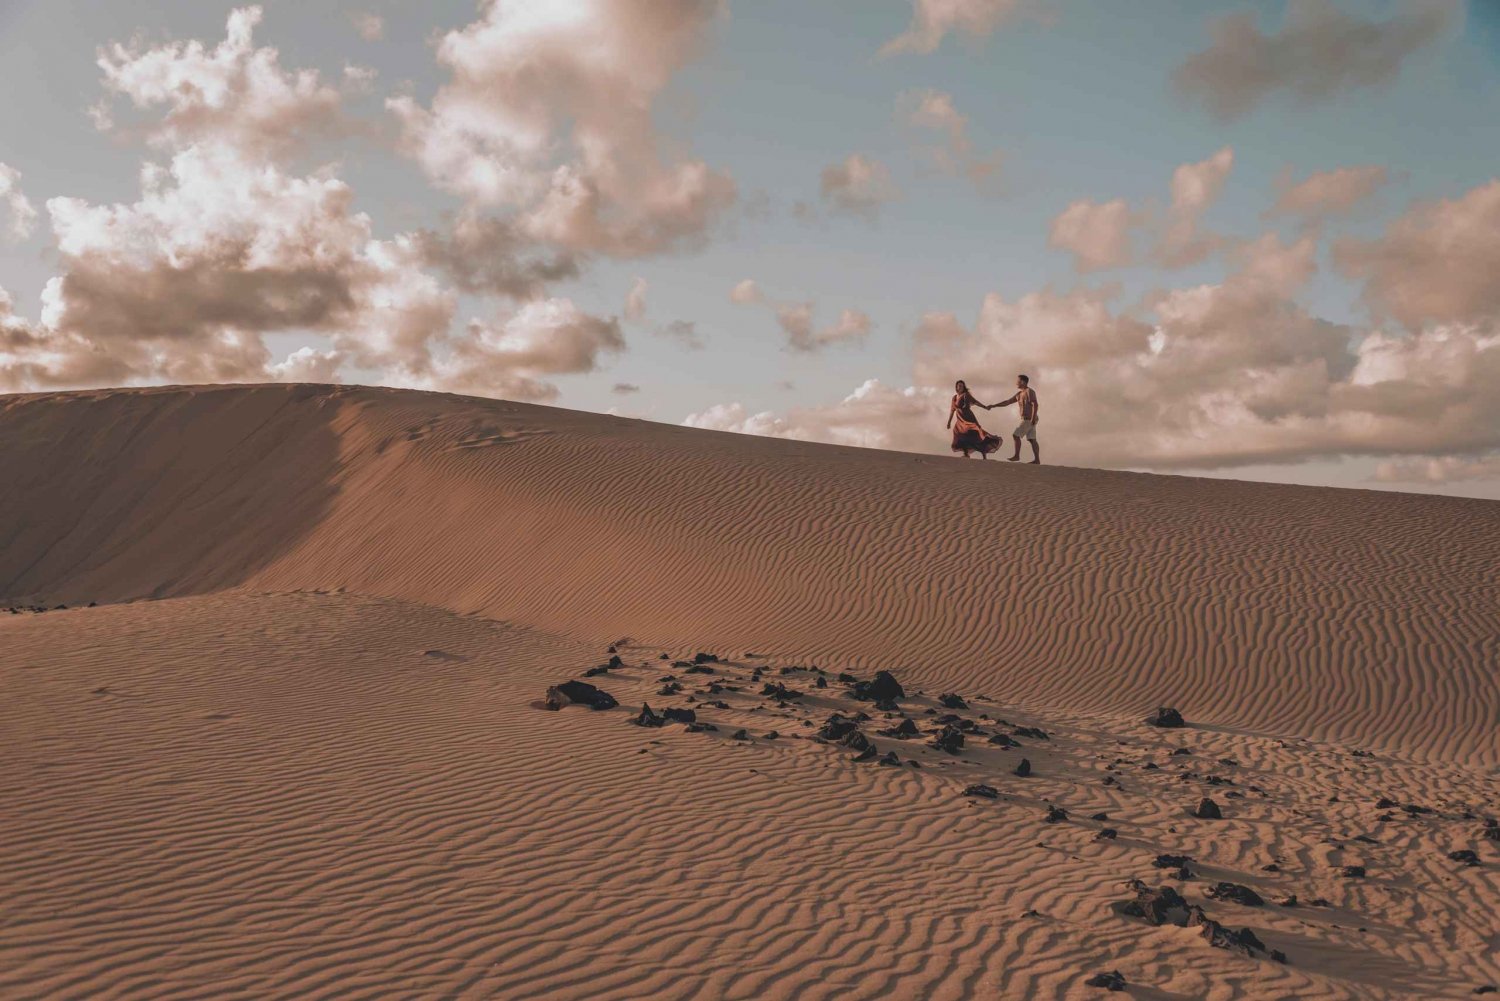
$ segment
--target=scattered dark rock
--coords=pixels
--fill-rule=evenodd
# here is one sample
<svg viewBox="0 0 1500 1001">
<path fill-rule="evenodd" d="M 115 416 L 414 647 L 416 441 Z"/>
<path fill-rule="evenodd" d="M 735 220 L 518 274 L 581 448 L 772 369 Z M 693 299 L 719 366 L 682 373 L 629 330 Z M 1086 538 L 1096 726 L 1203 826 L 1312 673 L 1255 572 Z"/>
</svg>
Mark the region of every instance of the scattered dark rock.
<svg viewBox="0 0 1500 1001">
<path fill-rule="evenodd" d="M 1500 841 L 1500 821 L 1493 819 L 1486 820 L 1482 833 L 1483 837 L 1490 840 Z"/>
<path fill-rule="evenodd" d="M 1041 740 L 1050 740 L 1049 736 L 1044 730 L 1034 727 L 1022 726 L 1014 727 L 1014 734 L 1017 736 Z"/>
<path fill-rule="evenodd" d="M 601 665 L 589 669 L 584 672 L 584 677 L 592 677 L 602 675 L 606 675 L 610 669 L 608 665 Z"/>
<path fill-rule="evenodd" d="M 998 790 L 991 786 L 982 784 L 973 784 L 968 786 L 963 790 L 962 795 L 966 797 L 974 797 L 992 799 L 997 799 L 999 795 Z"/>
<path fill-rule="evenodd" d="M 836 677 L 836 679 L 839 683 L 852 685 L 857 683 L 859 679 L 855 676 L 846 672 L 841 672 Z"/>
<path fill-rule="evenodd" d="M 1085 982 L 1085 986 L 1104 989 L 1113 992 L 1120 992 L 1125 990 L 1127 983 L 1122 974 L 1118 970 L 1109 972 L 1095 974 Z"/>
<path fill-rule="evenodd" d="M 879 670 L 871 681 L 855 682 L 851 693 L 854 698 L 865 701 L 884 702 L 896 702 L 907 697 L 904 689 L 891 673 Z"/>
<path fill-rule="evenodd" d="M 686 666 L 684 673 L 689 674 L 712 675 L 716 673 L 715 669 L 701 664 L 690 664 Z"/>
<path fill-rule="evenodd" d="M 847 733 L 840 741 L 842 745 L 850 749 L 862 752 L 871 749 L 873 746 L 866 736 L 856 729 Z"/>
<path fill-rule="evenodd" d="M 1258 907 L 1263 905 L 1264 901 L 1255 891 L 1243 885 L 1230 882 L 1218 882 L 1207 889 L 1206 894 L 1210 899 L 1230 901 L 1248 907 Z"/>
<path fill-rule="evenodd" d="M 1365 866 L 1357 865 L 1344 865 L 1339 868 L 1339 874 L 1345 878 L 1365 878 L 1367 874 Z"/>
<path fill-rule="evenodd" d="M 1102 828 L 1095 834 L 1095 840 L 1115 840 L 1118 836 L 1117 830 L 1112 828 Z"/>
<path fill-rule="evenodd" d="M 1186 747 L 1178 747 L 1171 752 L 1171 756 L 1180 756 L 1189 755 L 1193 754 L 1192 750 Z"/>
<path fill-rule="evenodd" d="M 816 735 L 826 740 L 837 741 L 849 733 L 857 729 L 857 722 L 836 713 L 830 715 Z"/>
<path fill-rule="evenodd" d="M 1065 809 L 1053 805 L 1049 807 L 1044 817 L 1044 822 L 1051 824 L 1067 821 L 1069 816 Z"/>
<path fill-rule="evenodd" d="M 633 721 L 635 725 L 646 727 L 654 728 L 663 726 L 665 722 L 663 718 L 652 711 L 648 704 L 643 704 L 641 711 Z"/>
<path fill-rule="evenodd" d="M 699 652 L 694 655 L 693 662 L 697 664 L 715 663 L 719 662 L 719 658 L 715 655 L 709 653 Z"/>
<path fill-rule="evenodd" d="M 715 732 L 719 729 L 716 725 L 705 722 L 694 721 L 686 724 L 685 729 L 689 732 L 693 733 L 704 732 Z"/>
<path fill-rule="evenodd" d="M 968 709 L 968 705 L 963 698 L 956 694 L 950 693 L 940 695 L 938 700 L 941 705 L 947 708 L 959 710 L 964 710 Z"/>
<path fill-rule="evenodd" d="M 1007 735 L 999 733 L 994 733 L 988 739 L 988 743 L 1005 748 L 1016 748 L 1022 746 L 1017 742 Z"/>
<path fill-rule="evenodd" d="M 944 727 L 929 746 L 950 754 L 956 754 L 964 747 L 964 734 L 958 726 L 949 724 Z"/>
<path fill-rule="evenodd" d="M 772 730 L 765 733 L 763 739 L 772 740 L 779 739 L 780 735 L 778 731 Z"/>
<path fill-rule="evenodd" d="M 862 762 L 872 760 L 876 758 L 878 754 L 876 748 L 872 745 L 867 743 L 865 747 L 852 760 L 856 762 Z"/>
<path fill-rule="evenodd" d="M 557 710 L 568 704 L 584 705 L 594 710 L 601 711 L 615 708 L 619 704 L 615 698 L 597 687 L 580 681 L 568 681 L 547 689 L 545 700 L 547 708 Z"/>
<path fill-rule="evenodd" d="M 1277 901 L 1279 907 L 1297 907 L 1299 902 L 1295 894 L 1290 894 Z"/>
<path fill-rule="evenodd" d="M 668 722 L 691 723 L 696 722 L 696 715 L 694 710 L 681 708 L 667 708 L 662 711 L 662 718 Z"/>
<path fill-rule="evenodd" d="M 682 692 L 683 688 L 679 683 L 673 682 L 668 682 L 659 689 L 657 694 L 663 696 L 670 696 Z"/>
<path fill-rule="evenodd" d="M 1095 821 L 1106 821 L 1110 818 L 1106 812 L 1097 812 L 1093 814 L 1088 818 Z"/>
<path fill-rule="evenodd" d="M 1186 725 L 1185 720 L 1177 709 L 1169 707 L 1160 707 L 1146 717 L 1144 722 L 1148 725 L 1161 728 L 1180 728 Z"/>
<path fill-rule="evenodd" d="M 1130 884 L 1135 891 L 1135 897 L 1118 906 L 1118 910 L 1124 915 L 1143 919 L 1152 926 L 1172 925 L 1186 928 L 1196 912 L 1201 913 L 1201 909 L 1188 904 L 1174 888 L 1165 885 L 1152 890 L 1138 880 L 1132 880 Z"/>
<path fill-rule="evenodd" d="M 1178 869 L 1186 867 L 1193 860 L 1191 856 L 1182 854 L 1158 854 L 1152 862 L 1153 867 L 1160 869 Z"/>
<path fill-rule="evenodd" d="M 773 697 L 779 700 L 792 700 L 801 699 L 805 693 L 788 688 L 783 684 L 778 682 L 773 684 L 766 684 L 760 693 L 762 697 Z"/>
<path fill-rule="evenodd" d="M 1277 962 L 1286 963 L 1285 955 L 1278 951 L 1270 951 L 1252 930 L 1248 928 L 1232 929 L 1204 916 L 1200 910 L 1197 915 L 1197 923 L 1201 925 L 1201 935 L 1211 946 L 1238 953 L 1250 958 L 1256 958 L 1261 955 L 1268 955 Z"/>
<path fill-rule="evenodd" d="M 820 675 L 816 679 L 814 683 L 814 687 L 820 689 L 827 689 L 827 679 Z"/>
<path fill-rule="evenodd" d="M 1222 812 L 1216 801 L 1204 796 L 1193 811 L 1193 816 L 1199 819 L 1222 819 Z"/>
<path fill-rule="evenodd" d="M 1013 774 L 1019 777 L 1029 777 L 1032 773 L 1031 764 L 1028 759 L 1023 757 L 1014 769 Z"/>
<path fill-rule="evenodd" d="M 920 732 L 914 723 L 909 719 L 904 719 L 895 726 L 878 731 L 881 735 L 898 739 L 906 739 L 918 736 Z"/>
<path fill-rule="evenodd" d="M 749 741 L 752 739 L 745 729 L 741 728 L 733 733 L 731 736 L 731 740 L 742 741 Z"/>
<path fill-rule="evenodd" d="M 878 763 L 883 766 L 900 766 L 902 762 L 894 751 L 890 751 L 880 759 Z"/>
<path fill-rule="evenodd" d="M 1471 850 L 1456 850 L 1448 852 L 1447 856 L 1450 860 L 1462 863 L 1466 866 L 1479 866 L 1481 863 L 1477 853 Z"/>
</svg>

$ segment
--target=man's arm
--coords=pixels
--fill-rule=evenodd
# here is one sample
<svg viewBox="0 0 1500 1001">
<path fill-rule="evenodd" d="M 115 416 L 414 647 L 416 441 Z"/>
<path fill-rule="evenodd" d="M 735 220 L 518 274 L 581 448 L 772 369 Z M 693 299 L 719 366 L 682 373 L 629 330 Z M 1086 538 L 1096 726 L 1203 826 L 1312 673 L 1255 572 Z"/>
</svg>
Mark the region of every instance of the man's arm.
<svg viewBox="0 0 1500 1001">
<path fill-rule="evenodd" d="M 1018 401 L 1021 394 L 1017 393 L 1010 398 L 998 403 L 991 405 L 994 406 L 1007 406 Z"/>
</svg>

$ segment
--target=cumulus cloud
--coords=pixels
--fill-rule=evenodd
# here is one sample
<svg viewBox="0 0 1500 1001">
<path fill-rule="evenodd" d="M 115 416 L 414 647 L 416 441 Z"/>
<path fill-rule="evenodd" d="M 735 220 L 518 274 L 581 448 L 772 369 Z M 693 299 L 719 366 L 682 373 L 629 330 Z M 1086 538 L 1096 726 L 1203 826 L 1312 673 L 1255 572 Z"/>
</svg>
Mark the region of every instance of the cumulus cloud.
<svg viewBox="0 0 1500 1001">
<path fill-rule="evenodd" d="M 718 414 L 718 425 L 733 430 L 941 452 L 947 443 L 917 399 L 943 406 L 954 380 L 963 377 L 984 401 L 1009 395 L 1014 373 L 1026 371 L 1045 402 L 1044 438 L 1055 461 L 1129 467 L 1202 468 L 1351 456 L 1445 456 L 1439 467 L 1460 475 L 1461 465 L 1500 452 L 1500 325 L 1488 300 L 1467 300 L 1463 309 L 1448 307 L 1440 321 L 1406 333 L 1352 327 L 1316 316 L 1300 302 L 1316 269 L 1317 241 L 1311 233 L 1289 242 L 1269 233 L 1227 248 L 1235 270 L 1221 282 L 1164 290 L 1127 309 L 1116 307 L 1117 289 L 1042 290 L 1012 299 L 989 294 L 971 325 L 949 312 L 927 313 L 913 334 L 913 384 L 904 390 L 867 391 L 833 405 L 748 415 Z M 1445 214 L 1430 206 L 1413 209 L 1415 221 L 1392 227 L 1400 235 L 1410 226 L 1421 234 Z M 1009 415 L 984 418 L 1003 432 Z"/>
<path fill-rule="evenodd" d="M 37 212 L 20 187 L 21 172 L 0 161 L 0 205 L 5 209 L 0 218 L 10 239 L 21 240 L 28 238 L 34 228 Z"/>
<path fill-rule="evenodd" d="M 477 205 L 513 207 L 520 212 L 522 226 L 535 237 L 574 250 L 635 257 L 697 243 L 737 197 L 733 179 L 699 160 L 666 158 L 652 119 L 652 106 L 675 72 L 698 55 L 720 13 L 722 0 L 555 0 L 546 4 L 489 1 L 476 21 L 441 38 L 437 57 L 452 75 L 427 108 L 404 96 L 386 102 L 402 126 L 402 148 L 419 162 L 433 182 Z"/>
<path fill-rule="evenodd" d="M 739 433 L 904 451 L 930 451 L 934 428 L 940 428 L 948 398 L 940 389 L 892 388 L 875 379 L 868 379 L 839 402 L 825 406 L 794 408 L 782 416 L 770 411 L 751 413 L 740 403 L 717 404 L 704 411 L 688 415 L 682 423 L 687 426 Z"/>
<path fill-rule="evenodd" d="M 757 283 L 753 280 L 747 278 L 736 284 L 731 290 L 729 297 L 730 301 L 739 304 L 746 304 L 761 301 L 762 293 Z"/>
<path fill-rule="evenodd" d="M 884 45 L 880 51 L 882 56 L 904 53 L 928 54 L 936 50 L 950 32 L 959 32 L 978 38 L 988 37 L 999 25 L 1025 10 L 1024 0 L 912 0 L 912 20 L 907 30 Z"/>
<path fill-rule="evenodd" d="M 594 371 L 602 355 L 622 351 L 626 345 L 617 320 L 607 320 L 586 314 L 569 300 L 555 298 L 525 304 L 497 322 L 469 321 L 467 336 L 453 341 L 446 355 L 435 360 L 430 373 L 418 383 L 439 388 L 526 400 L 549 400 L 557 397 L 557 387 L 542 378 L 551 375 Z"/>
<path fill-rule="evenodd" d="M 1411 483 L 1432 485 L 1495 480 L 1500 479 L 1500 453 L 1475 457 L 1445 456 L 1426 458 L 1382 461 L 1377 466 L 1371 479 L 1383 483 Z"/>
<path fill-rule="evenodd" d="M 647 293 L 650 285 L 644 278 L 637 276 L 626 296 L 623 308 L 623 315 L 626 320 L 637 322 L 645 318 L 647 307 Z"/>
<path fill-rule="evenodd" d="M 852 153 L 841 162 L 824 167 L 820 180 L 820 192 L 822 197 L 834 210 L 873 219 L 880 206 L 899 197 L 899 192 L 885 164 L 859 153 Z"/>
<path fill-rule="evenodd" d="M 422 228 L 410 234 L 420 265 L 438 270 L 461 291 L 472 294 L 503 296 L 516 299 L 532 299 L 542 295 L 547 284 L 577 277 L 582 271 L 580 256 L 569 251 L 541 248 L 513 221 L 466 210 L 459 213 L 441 230 Z"/>
<path fill-rule="evenodd" d="M 897 119 L 911 127 L 940 132 L 945 138 L 945 145 L 929 150 L 938 166 L 944 173 L 964 175 L 981 190 L 992 190 L 1002 161 L 1001 153 L 996 152 L 983 156 L 975 155 L 968 131 L 968 117 L 957 110 L 951 94 L 933 89 L 906 91 L 898 97 L 896 107 Z"/>
<path fill-rule="evenodd" d="M 1174 74 L 1178 89 L 1201 102 L 1222 121 L 1241 117 L 1274 92 L 1285 92 L 1304 102 L 1322 100 L 1353 89 L 1386 83 L 1398 75 L 1406 59 L 1438 38 L 1460 7 L 1455 0 L 1418 0 L 1396 7 L 1396 13 L 1385 21 L 1369 20 L 1342 12 L 1331 0 L 1293 0 L 1280 31 L 1269 35 L 1261 33 L 1254 12 L 1232 13 L 1213 22 L 1210 46 L 1184 62 Z"/>
<path fill-rule="evenodd" d="M 97 62 L 107 91 L 127 99 L 136 110 L 163 113 L 143 130 L 150 141 L 166 148 L 179 148 L 196 141 L 209 140 L 229 144 L 246 151 L 265 151 L 294 146 L 311 138 L 344 132 L 349 126 L 342 115 L 340 90 L 325 84 L 315 70 L 288 71 L 281 68 L 277 49 L 255 46 L 252 34 L 263 18 L 260 6 L 237 8 L 228 17 L 226 39 L 211 49 L 196 40 L 149 46 L 115 43 L 100 50 Z M 95 106 L 95 122 L 105 129 L 116 127 L 108 104 Z"/>
<path fill-rule="evenodd" d="M 1129 232 L 1134 216 L 1124 199 L 1117 199 L 1101 204 L 1081 199 L 1072 203 L 1053 221 L 1049 244 L 1074 254 L 1075 268 L 1080 273 L 1128 266 L 1132 258 Z"/>
<path fill-rule="evenodd" d="M 1389 226 L 1381 237 L 1370 240 L 1345 238 L 1334 245 L 1334 261 L 1346 275 L 1364 280 L 1363 297 L 1372 309 L 1416 330 L 1426 324 L 1493 324 L 1500 321 L 1500 179 L 1494 179 L 1456 198 L 1414 204 Z"/>
<path fill-rule="evenodd" d="M 1289 216 L 1297 218 L 1307 225 L 1314 225 L 1328 219 L 1347 215 L 1360 203 L 1366 200 L 1388 182 L 1388 171 L 1384 166 L 1368 165 L 1314 173 L 1299 182 L 1294 182 L 1288 169 L 1277 178 L 1277 200 L 1266 213 L 1267 217 Z"/>
<path fill-rule="evenodd" d="M 815 320 L 815 303 L 811 301 L 778 301 L 767 296 L 753 280 L 745 279 L 734 287 L 730 295 L 731 301 L 744 305 L 764 305 L 772 311 L 789 347 L 794 351 L 812 353 L 831 346 L 856 343 L 863 340 L 873 328 L 873 321 L 865 312 L 852 308 L 842 309 L 834 323 L 819 328 Z"/>
<path fill-rule="evenodd" d="M 1166 213 L 1165 227 L 1155 253 L 1158 263 L 1166 267 L 1183 267 L 1199 262 L 1218 249 L 1221 243 L 1217 236 L 1200 232 L 1200 221 L 1203 214 L 1217 199 L 1233 166 L 1234 156 L 1232 148 L 1226 146 L 1204 161 L 1177 166 L 1172 176 L 1170 187 L 1171 201 Z"/>
</svg>

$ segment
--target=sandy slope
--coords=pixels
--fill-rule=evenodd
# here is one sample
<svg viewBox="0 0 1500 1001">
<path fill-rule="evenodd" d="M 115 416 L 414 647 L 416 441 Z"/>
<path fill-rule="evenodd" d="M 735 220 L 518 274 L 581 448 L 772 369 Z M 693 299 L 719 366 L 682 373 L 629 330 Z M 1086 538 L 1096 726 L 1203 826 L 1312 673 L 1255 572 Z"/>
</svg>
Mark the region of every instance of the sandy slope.
<svg viewBox="0 0 1500 1001">
<path fill-rule="evenodd" d="M 234 587 L 341 590 L 395 597 L 601 642 L 626 634 L 668 645 L 714 644 L 868 667 L 901 667 L 928 684 L 975 689 L 1054 708 L 1138 712 L 1166 699 L 1206 721 L 1258 731 L 1336 738 L 1489 764 L 1500 762 L 1500 505 L 1494 502 L 962 461 L 734 436 L 518 404 L 397 391 L 302 386 L 125 391 L 0 398 L 1 501 L 0 598 L 73 603 L 194 594 Z"/>
<path fill-rule="evenodd" d="M 1500 978 L 1500 844 L 1481 833 L 1500 796 L 1499 618 L 1500 504 L 992 464 L 750 439 L 506 403 L 370 389 L 257 387 L 0 397 L 0 603 L 70 604 L 66 610 L 0 616 L 0 997 L 1090 997 L 1086 976 L 1119 968 L 1137 998 L 1460 997 Z M 891 666 L 914 692 L 902 709 L 930 733 L 939 691 L 959 690 L 986 734 L 1039 725 L 1049 734 L 1008 751 L 975 736 L 958 755 L 874 735 L 883 714 L 864 726 L 879 747 L 923 766 L 882 767 L 810 738 L 830 712 L 858 709 L 837 681 L 777 668 L 811 663 L 860 673 Z M 1191 928 L 1149 927 L 1115 913 L 1130 878 L 1174 886 L 1217 921 L 1251 927 L 1290 964 L 1213 949 Z M 545 685 L 578 675 L 625 638 L 622 668 L 595 680 L 626 704 L 611 712 L 535 709 Z M 628 724 L 640 701 L 694 706 L 717 732 Z M 1181 706 L 1194 726 L 1169 732 L 1140 726 L 1139 713 L 1160 699 Z M 713 676 L 686 675 L 659 654 L 733 653 Z M 1204 897 L 1220 879 L 1252 886 L 1268 903 L 1255 909 Z M 1192 855 L 1192 878 L 1178 882 L 1150 862 L 1161 851 Z M 1187 810 L 1204 794 L 1224 805 L 1226 820 L 1198 821 Z M 784 707 L 758 693 L 767 679 L 806 693 Z M 998 788 L 995 801 L 960 797 L 976 781 Z M 1448 859 L 1459 848 L 1478 852 L 1478 867 Z M 1067 808 L 1066 822 L 1043 822 L 1049 803 Z M 656 694 L 669 672 L 687 691 Z"/>
</svg>

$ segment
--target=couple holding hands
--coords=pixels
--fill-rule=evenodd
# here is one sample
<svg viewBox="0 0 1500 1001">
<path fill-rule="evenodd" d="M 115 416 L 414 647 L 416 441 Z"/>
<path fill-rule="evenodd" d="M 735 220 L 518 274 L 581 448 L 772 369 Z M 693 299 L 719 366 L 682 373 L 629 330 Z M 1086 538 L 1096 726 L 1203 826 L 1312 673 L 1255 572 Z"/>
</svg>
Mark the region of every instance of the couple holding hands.
<svg viewBox="0 0 1500 1001">
<path fill-rule="evenodd" d="M 960 379 L 955 385 L 955 394 L 951 402 L 947 426 L 953 430 L 952 449 L 963 454 L 966 459 L 976 450 L 983 458 L 1002 447 L 1002 439 L 982 428 L 972 412 L 976 406 L 987 410 L 1014 403 L 1019 404 L 1020 422 L 1012 434 L 1016 451 L 1008 460 L 1019 462 L 1022 438 L 1029 440 L 1033 457 L 1030 464 L 1041 464 L 1035 426 L 1039 419 L 1039 406 L 1035 391 L 1030 388 L 1028 375 L 1017 375 L 1017 392 L 1009 399 L 993 404 L 983 404 L 971 395 L 964 381 Z"/>
</svg>

